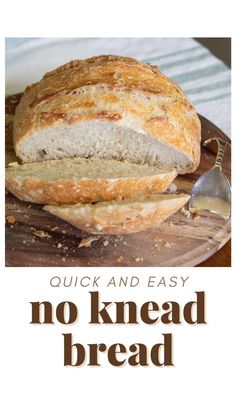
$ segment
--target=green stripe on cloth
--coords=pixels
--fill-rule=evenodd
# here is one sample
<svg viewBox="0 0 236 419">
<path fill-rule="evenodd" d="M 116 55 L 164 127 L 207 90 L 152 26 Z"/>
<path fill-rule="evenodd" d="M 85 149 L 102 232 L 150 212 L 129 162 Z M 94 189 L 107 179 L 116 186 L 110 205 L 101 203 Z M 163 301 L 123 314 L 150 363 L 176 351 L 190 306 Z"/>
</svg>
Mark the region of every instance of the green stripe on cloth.
<svg viewBox="0 0 236 419">
<path fill-rule="evenodd" d="M 211 84 L 209 84 L 199 87 L 195 88 L 185 89 L 185 93 L 189 95 L 190 94 L 195 94 L 205 92 L 207 92 L 218 89 L 218 88 L 227 87 L 231 85 L 231 80 L 229 79 L 227 80 L 219 81 L 219 82 Z"/>
<path fill-rule="evenodd" d="M 216 74 L 218 74 L 226 70 L 227 68 L 223 63 L 219 63 L 219 64 L 212 65 L 204 68 L 189 72 L 180 74 L 181 75 L 172 76 L 172 79 L 176 81 L 178 83 L 184 83 L 190 81 L 196 80 L 205 77 L 212 76 Z"/>
<path fill-rule="evenodd" d="M 225 98 L 226 97 L 230 97 L 231 93 L 229 92 L 224 94 L 223 94 L 213 97 L 209 98 L 201 99 L 194 101 L 193 102 L 194 105 L 200 105 L 200 104 L 214 101 Z"/>
<path fill-rule="evenodd" d="M 172 68 L 182 65 L 191 63 L 197 61 L 199 61 L 204 58 L 209 57 L 209 53 L 207 52 L 200 55 L 183 59 L 167 64 L 161 65 L 160 63 L 160 69 L 163 71 Z"/>
<path fill-rule="evenodd" d="M 196 50 L 201 48 L 203 47 L 199 45 L 191 48 L 179 50 L 171 53 L 165 54 L 160 55 L 152 57 L 142 59 L 141 61 L 147 62 L 152 61 L 158 60 L 158 59 L 171 57 L 177 55 L 179 55 L 183 53 L 188 53 L 188 52 Z"/>
</svg>

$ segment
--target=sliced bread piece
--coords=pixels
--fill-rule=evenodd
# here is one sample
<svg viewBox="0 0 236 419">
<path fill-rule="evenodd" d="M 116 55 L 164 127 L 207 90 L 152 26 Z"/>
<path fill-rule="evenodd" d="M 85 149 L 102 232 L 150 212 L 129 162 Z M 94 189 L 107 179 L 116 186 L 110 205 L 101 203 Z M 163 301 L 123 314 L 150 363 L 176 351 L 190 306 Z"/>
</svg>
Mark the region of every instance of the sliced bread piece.
<svg viewBox="0 0 236 419">
<path fill-rule="evenodd" d="M 121 162 L 116 160 L 105 160 L 93 158 L 88 159 L 78 158 L 47 161 L 36 163 L 32 163 L 21 165 L 15 163 L 6 169 L 6 188 L 18 198 L 22 200 L 38 203 L 47 204 L 72 204 L 80 202 L 90 202 L 115 200 L 151 193 L 164 192 L 177 174 L 176 169 L 166 170 L 158 169 L 152 166 L 133 164 L 125 161 Z"/>
<path fill-rule="evenodd" d="M 183 206 L 189 199 L 189 195 L 183 194 L 178 195 L 174 194 L 158 194 L 156 195 L 140 197 L 135 199 L 128 199 L 120 201 L 104 202 L 100 202 L 93 204 L 78 204 L 70 206 L 58 206 L 46 205 L 43 209 L 59 217 L 80 229 L 93 234 L 112 234 L 114 235 L 132 233 L 151 228 L 155 228 L 168 217 L 170 216 Z"/>
<path fill-rule="evenodd" d="M 16 155 L 24 162 L 29 162 L 74 157 L 88 157 L 113 158 L 119 160 L 126 159 L 134 163 L 146 163 L 167 169 L 176 167 L 179 173 L 194 172 L 199 163 L 200 153 L 200 122 L 196 111 L 179 86 L 163 74 L 156 66 L 143 63 L 131 58 L 107 55 L 95 57 L 89 59 L 72 61 L 45 75 L 43 79 L 27 88 L 16 110 L 14 121 L 14 144 Z"/>
</svg>

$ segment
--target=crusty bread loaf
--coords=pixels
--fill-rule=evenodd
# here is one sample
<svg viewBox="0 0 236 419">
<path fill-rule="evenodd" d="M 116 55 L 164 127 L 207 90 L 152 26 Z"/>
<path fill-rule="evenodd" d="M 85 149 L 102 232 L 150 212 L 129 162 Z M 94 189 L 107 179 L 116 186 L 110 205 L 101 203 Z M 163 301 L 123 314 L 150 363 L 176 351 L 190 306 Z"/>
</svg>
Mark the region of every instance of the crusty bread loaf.
<svg viewBox="0 0 236 419">
<path fill-rule="evenodd" d="M 168 170 L 164 170 L 158 169 L 152 166 L 133 164 L 125 161 L 105 160 L 94 158 L 85 159 L 83 158 L 70 158 L 66 159 L 47 161 L 20 165 L 16 163 L 10 166 L 6 171 L 6 186 L 9 191 L 22 200 L 38 203 L 47 204 L 71 204 L 81 202 L 87 202 L 106 201 L 125 198 L 150 193 L 164 192 L 177 174 L 176 169 Z"/>
<path fill-rule="evenodd" d="M 43 79 L 27 88 L 17 108 L 14 123 L 14 145 L 16 154 L 25 162 L 29 162 L 74 157 L 99 157 L 105 159 L 128 160 L 134 163 L 145 163 L 167 169 L 177 168 L 178 173 L 193 172 L 199 164 L 200 146 L 200 122 L 195 110 L 179 87 L 172 81 L 162 74 L 156 66 L 145 64 L 131 58 L 112 56 L 101 56 L 83 60 L 75 60 L 45 75 Z"/>
<path fill-rule="evenodd" d="M 174 213 L 188 201 L 189 195 L 182 194 L 178 195 L 170 194 L 156 194 L 158 195 L 147 196 L 119 201 L 105 202 L 100 202 L 93 204 L 78 204 L 70 206 L 58 206 L 46 205 L 43 209 L 59 217 L 80 229 L 93 234 L 124 234 L 136 232 L 151 228 L 155 228 L 168 217 Z"/>
</svg>

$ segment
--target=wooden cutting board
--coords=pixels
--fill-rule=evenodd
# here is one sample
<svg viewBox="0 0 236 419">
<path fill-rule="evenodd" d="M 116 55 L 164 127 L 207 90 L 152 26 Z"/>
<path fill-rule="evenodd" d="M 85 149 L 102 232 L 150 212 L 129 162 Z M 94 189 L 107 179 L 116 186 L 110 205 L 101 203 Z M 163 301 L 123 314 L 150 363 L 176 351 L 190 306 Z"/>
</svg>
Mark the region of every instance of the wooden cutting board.
<svg viewBox="0 0 236 419">
<path fill-rule="evenodd" d="M 180 211 L 166 221 L 157 229 L 149 231 L 120 236 L 92 236 L 97 240 L 91 241 L 91 236 L 73 227 L 69 224 L 43 211 L 41 205 L 22 202 L 7 192 L 6 199 L 6 266 L 94 266 L 156 266 L 160 267 L 185 266 L 195 266 L 208 258 L 216 252 L 229 240 L 231 232 L 231 220 L 225 221 L 217 216 L 209 213 L 196 218 L 188 217 Z M 201 174 L 214 165 L 216 149 L 214 143 L 207 149 L 202 149 L 201 162 L 199 168 L 194 174 L 178 177 L 175 181 L 179 192 L 190 193 L 194 183 Z M 16 160 L 12 142 L 12 127 L 15 108 L 20 99 L 21 95 L 17 95 L 6 98 L 6 164 Z M 201 117 L 202 127 L 202 140 L 215 136 L 223 137 L 230 145 L 230 141 L 225 134 L 205 118 Z M 229 146 L 226 151 L 223 167 L 224 172 L 230 181 L 231 167 L 231 147 Z M 86 242 L 80 240 L 90 237 Z"/>
</svg>

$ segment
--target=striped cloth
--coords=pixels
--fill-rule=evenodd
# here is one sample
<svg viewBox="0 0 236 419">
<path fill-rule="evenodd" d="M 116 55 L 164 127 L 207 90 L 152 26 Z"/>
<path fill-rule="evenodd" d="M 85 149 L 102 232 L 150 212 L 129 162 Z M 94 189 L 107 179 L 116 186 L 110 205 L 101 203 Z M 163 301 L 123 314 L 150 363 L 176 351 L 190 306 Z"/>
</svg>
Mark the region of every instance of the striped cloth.
<svg viewBox="0 0 236 419">
<path fill-rule="evenodd" d="M 204 47 L 191 38 L 7 38 L 6 43 L 6 95 L 13 94 L 21 91 L 29 84 L 38 80 L 46 72 L 72 59 L 81 58 L 103 54 L 113 54 L 131 56 L 143 61 L 158 65 L 163 72 L 179 84 L 196 107 L 198 112 L 210 120 L 230 136 L 231 96 L 231 73 L 228 67 L 213 55 Z"/>
</svg>

